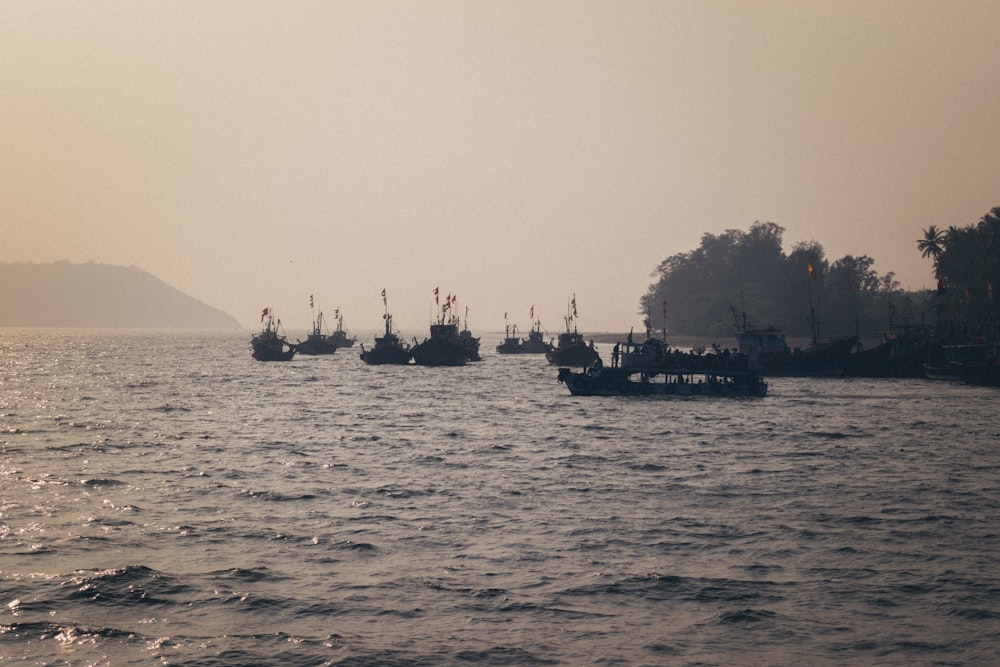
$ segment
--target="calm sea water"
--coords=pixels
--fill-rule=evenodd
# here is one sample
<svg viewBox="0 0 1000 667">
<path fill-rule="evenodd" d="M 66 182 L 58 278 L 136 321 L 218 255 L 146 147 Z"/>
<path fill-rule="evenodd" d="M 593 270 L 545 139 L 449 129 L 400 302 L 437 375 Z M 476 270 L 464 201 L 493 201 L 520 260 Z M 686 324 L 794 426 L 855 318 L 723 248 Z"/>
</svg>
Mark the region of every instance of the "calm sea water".
<svg viewBox="0 0 1000 667">
<path fill-rule="evenodd" d="M 847 664 L 1000 665 L 1000 391 L 924 381 L 772 379 L 766 399 L 571 398 L 541 356 L 498 356 L 486 335 L 484 362 L 462 368 L 366 367 L 352 350 L 270 364 L 251 360 L 248 334 L 1 331 L 0 344 L 0 665 L 842 665 Z"/>
</svg>

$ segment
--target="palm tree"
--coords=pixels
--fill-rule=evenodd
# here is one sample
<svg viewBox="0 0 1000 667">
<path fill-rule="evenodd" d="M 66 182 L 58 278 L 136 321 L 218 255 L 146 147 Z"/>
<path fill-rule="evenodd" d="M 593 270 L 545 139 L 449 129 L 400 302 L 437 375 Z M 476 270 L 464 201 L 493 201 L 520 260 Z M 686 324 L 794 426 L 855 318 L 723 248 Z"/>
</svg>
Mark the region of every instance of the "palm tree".
<svg viewBox="0 0 1000 667">
<path fill-rule="evenodd" d="M 944 231 L 937 228 L 936 225 L 930 225 L 924 232 L 924 237 L 916 242 L 923 258 L 931 257 L 936 265 L 937 259 L 943 254 L 947 234 Z"/>
</svg>

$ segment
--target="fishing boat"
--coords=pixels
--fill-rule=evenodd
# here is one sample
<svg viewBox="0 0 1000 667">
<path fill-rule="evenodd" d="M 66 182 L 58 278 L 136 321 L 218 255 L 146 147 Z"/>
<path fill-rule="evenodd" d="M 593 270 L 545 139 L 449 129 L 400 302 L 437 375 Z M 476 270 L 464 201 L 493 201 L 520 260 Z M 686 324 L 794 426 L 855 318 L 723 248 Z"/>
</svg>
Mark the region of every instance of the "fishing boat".
<svg viewBox="0 0 1000 667">
<path fill-rule="evenodd" d="M 430 325 L 430 337 L 418 344 L 414 345 L 411 351 L 414 362 L 418 365 L 425 366 L 464 366 L 469 359 L 467 345 L 462 339 L 458 329 L 457 317 L 446 321 L 442 319 Z"/>
<path fill-rule="evenodd" d="M 434 289 L 435 302 L 438 307 L 437 319 L 430 326 L 430 336 L 419 344 L 414 337 L 414 345 L 411 350 L 414 362 L 422 366 L 464 366 L 468 360 L 479 360 L 478 349 L 479 339 L 473 337 L 466 327 L 461 333 L 459 329 L 459 318 L 452 313 L 453 305 L 457 299 L 456 295 L 449 294 L 442 305 L 439 300 L 439 289 Z"/>
<path fill-rule="evenodd" d="M 323 333 L 323 324 L 324 320 L 322 310 L 317 314 L 313 313 L 311 329 L 305 341 L 297 340 L 296 347 L 300 354 L 311 355 L 323 355 L 332 354 L 337 351 L 338 346 L 331 336 Z M 310 302 L 311 310 L 313 307 L 313 297 L 310 295 Z"/>
<path fill-rule="evenodd" d="M 556 346 L 552 349 L 546 352 L 546 358 L 551 365 L 586 368 L 596 363 L 601 358 L 592 341 L 588 344 L 576 328 L 577 311 L 575 293 L 570 304 L 569 312 L 564 318 L 566 330 L 558 335 Z"/>
<path fill-rule="evenodd" d="M 803 348 L 790 348 L 783 330 L 772 327 L 752 327 L 747 325 L 745 312 L 742 323 L 736 319 L 736 337 L 738 353 L 745 355 L 756 354 L 763 371 L 769 377 L 799 376 L 806 377 L 843 376 L 848 357 L 857 346 L 857 337 L 842 338 L 825 340 L 818 338 L 814 324 L 811 345 Z"/>
<path fill-rule="evenodd" d="M 541 329 L 540 321 L 536 320 L 526 338 L 518 336 L 516 325 L 505 325 L 505 340 L 496 346 L 497 352 L 501 354 L 544 354 L 554 349 L 553 345 L 545 341 Z"/>
<path fill-rule="evenodd" d="M 847 355 L 844 370 L 844 377 L 903 378 L 921 378 L 926 376 L 924 365 L 926 360 L 933 354 L 933 350 L 938 347 L 925 332 L 922 326 L 905 324 L 898 326 L 891 326 L 878 345 L 866 349 L 859 341 L 854 350 Z"/>
<path fill-rule="evenodd" d="M 338 307 L 335 313 L 336 328 L 330 335 L 330 339 L 336 344 L 338 348 L 344 348 L 353 347 L 357 340 L 357 338 L 348 334 L 343 327 L 343 316 Z"/>
<path fill-rule="evenodd" d="M 725 397 L 761 397 L 767 394 L 767 386 L 754 357 L 725 352 L 704 354 L 671 350 L 665 342 L 655 338 L 648 338 L 642 343 L 625 342 L 616 344 L 612 354 L 612 365 L 606 368 L 600 360 L 581 371 L 575 371 L 566 367 L 559 368 L 557 379 L 565 384 L 573 396 L 702 396 Z"/>
<path fill-rule="evenodd" d="M 979 340 L 967 343 L 945 345 L 941 346 L 935 358 L 923 364 L 925 377 L 934 380 L 960 381 L 970 384 L 988 386 L 1000 386 L 1000 369 L 997 365 L 1000 361 L 1000 345 Z"/>
<path fill-rule="evenodd" d="M 387 306 L 386 293 L 383 289 L 382 294 L 385 310 L 383 317 L 385 328 L 383 336 L 376 336 L 374 346 L 371 350 L 366 350 L 362 342 L 360 357 L 363 362 L 369 365 L 408 365 L 411 359 L 411 351 L 409 346 L 393 331 L 392 316 L 389 312 Z"/>
<path fill-rule="evenodd" d="M 281 325 L 280 319 L 275 319 L 271 308 L 265 308 L 262 313 L 261 320 L 264 324 L 260 333 L 253 335 L 251 340 L 252 358 L 261 361 L 288 361 L 293 358 L 297 350 L 297 346 L 289 343 L 284 335 L 279 332 Z"/>
</svg>

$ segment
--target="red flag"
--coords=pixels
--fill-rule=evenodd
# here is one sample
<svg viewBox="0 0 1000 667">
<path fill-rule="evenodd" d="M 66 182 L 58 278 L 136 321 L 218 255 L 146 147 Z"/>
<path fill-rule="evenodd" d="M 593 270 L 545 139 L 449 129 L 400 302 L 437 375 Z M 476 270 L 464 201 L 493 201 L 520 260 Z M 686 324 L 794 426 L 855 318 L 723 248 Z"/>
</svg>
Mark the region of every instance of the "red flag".
<svg viewBox="0 0 1000 667">
<path fill-rule="evenodd" d="M 662 301 L 662 313 L 664 318 L 666 318 L 667 314 L 667 300 L 664 298 Z"/>
<path fill-rule="evenodd" d="M 264 308 L 261 315 L 261 321 L 263 321 L 266 316 L 267 316 L 269 312 L 269 308 Z"/>
<path fill-rule="evenodd" d="M 313 295 L 310 295 L 309 300 L 311 309 L 312 308 L 314 307 L 314 302 Z"/>
<path fill-rule="evenodd" d="M 530 314 L 529 316 L 532 320 L 534 317 L 534 307 L 533 304 L 530 308 Z"/>
<path fill-rule="evenodd" d="M 439 288 L 435 287 L 433 291 L 435 298 L 435 302 L 437 306 L 439 303 Z"/>
<path fill-rule="evenodd" d="M 573 315 L 575 318 L 577 315 L 577 308 L 576 303 L 575 294 L 574 292 L 571 303 L 572 307 Z"/>
</svg>

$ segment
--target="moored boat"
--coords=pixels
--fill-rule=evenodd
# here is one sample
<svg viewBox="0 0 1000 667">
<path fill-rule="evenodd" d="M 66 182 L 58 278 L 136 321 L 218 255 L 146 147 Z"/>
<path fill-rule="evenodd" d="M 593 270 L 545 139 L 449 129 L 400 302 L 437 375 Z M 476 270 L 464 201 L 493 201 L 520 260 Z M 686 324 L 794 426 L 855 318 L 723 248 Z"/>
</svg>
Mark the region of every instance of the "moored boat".
<svg viewBox="0 0 1000 667">
<path fill-rule="evenodd" d="M 581 334 L 576 329 L 577 308 L 574 294 L 570 304 L 569 312 L 564 319 L 566 327 L 566 331 L 559 334 L 554 348 L 546 352 L 546 358 L 551 365 L 575 367 L 587 367 L 597 362 L 600 356 L 592 341 L 588 345 Z"/>
<path fill-rule="evenodd" d="M 541 329 L 540 319 L 535 321 L 526 338 L 517 335 L 517 325 L 505 325 L 505 337 L 503 342 L 497 345 L 497 352 L 501 354 L 544 354 L 554 349 L 553 345 L 545 341 Z"/>
<path fill-rule="evenodd" d="M 338 307 L 335 313 L 336 328 L 330 335 L 331 340 L 336 344 L 338 348 L 344 348 L 353 347 L 357 340 L 357 338 L 348 334 L 343 327 L 343 316 Z"/>
<path fill-rule="evenodd" d="M 323 322 L 324 322 L 322 310 L 317 314 L 312 317 L 312 325 L 305 341 L 297 340 L 296 347 L 300 354 L 311 355 L 323 355 L 332 354 L 337 351 L 338 346 L 331 336 L 323 332 Z M 313 297 L 310 295 L 310 305 L 312 310 L 313 304 Z"/>
<path fill-rule="evenodd" d="M 738 352 L 743 355 L 756 354 L 763 372 L 768 376 L 834 377 L 843 375 L 848 357 L 856 347 L 857 337 L 826 340 L 819 339 L 814 335 L 810 346 L 803 348 L 789 348 L 784 331 L 773 327 L 748 327 L 745 314 L 741 325 L 737 319 L 736 339 Z"/>
<path fill-rule="evenodd" d="M 375 338 L 374 348 L 366 350 L 362 342 L 360 357 L 363 362 L 369 365 L 408 365 L 411 359 L 411 351 L 409 346 L 393 331 L 392 316 L 388 311 L 385 289 L 382 293 L 385 310 L 383 317 L 385 328 L 383 336 Z"/>
<path fill-rule="evenodd" d="M 980 341 L 954 345 L 941 345 L 934 359 L 923 364 L 924 376 L 932 380 L 966 381 L 967 377 L 974 381 L 968 384 L 978 384 L 978 376 L 987 374 L 981 374 L 970 369 L 975 369 L 988 367 L 997 358 L 996 347 L 987 343 Z"/>
<path fill-rule="evenodd" d="M 423 366 L 464 366 L 468 360 L 479 360 L 478 350 L 479 339 L 472 336 L 468 330 L 459 331 L 459 318 L 451 313 L 456 296 L 449 294 L 442 305 L 439 301 L 439 290 L 435 288 L 434 293 L 438 311 L 437 320 L 430 325 L 430 336 L 420 343 L 415 341 L 411 351 L 415 364 Z"/>
<path fill-rule="evenodd" d="M 706 396 L 729 397 L 761 397 L 767 394 L 767 385 L 756 364 L 755 357 L 720 353 L 698 354 L 669 349 L 665 342 L 650 337 L 643 343 L 617 343 L 612 356 L 612 365 L 606 368 L 600 361 L 579 372 L 566 367 L 559 368 L 557 379 L 575 396 Z"/>
<path fill-rule="evenodd" d="M 252 357 L 260 361 L 288 361 L 293 358 L 297 350 L 296 346 L 287 342 L 286 337 L 280 333 L 281 323 L 279 319 L 274 318 L 271 308 L 266 308 L 262 312 L 261 319 L 264 325 L 260 333 L 253 335 L 251 339 Z"/>
</svg>

